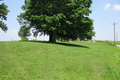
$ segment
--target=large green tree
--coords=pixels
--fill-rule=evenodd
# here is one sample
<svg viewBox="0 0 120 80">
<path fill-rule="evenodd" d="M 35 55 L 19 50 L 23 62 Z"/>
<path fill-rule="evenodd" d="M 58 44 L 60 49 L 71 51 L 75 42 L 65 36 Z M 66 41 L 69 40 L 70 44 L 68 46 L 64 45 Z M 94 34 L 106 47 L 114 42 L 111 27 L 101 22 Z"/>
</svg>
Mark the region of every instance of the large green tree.
<svg viewBox="0 0 120 80">
<path fill-rule="evenodd" d="M 45 34 L 49 35 L 49 41 L 52 42 L 56 42 L 56 36 L 57 36 L 69 39 L 75 39 L 79 37 L 81 33 L 82 34 L 86 34 L 87 33 L 92 29 L 93 25 L 93 20 L 88 17 L 91 12 L 91 10 L 89 8 L 91 7 L 92 1 L 90 0 L 25 0 L 25 5 L 22 6 L 22 9 L 26 11 L 25 12 L 19 15 L 23 15 L 23 17 L 26 21 L 30 22 L 30 23 L 31 28 L 34 28 L 34 32 L 37 37 L 37 35 L 38 33 Z"/>
<path fill-rule="evenodd" d="M 3 21 L 3 20 L 7 20 L 7 17 L 6 17 L 9 11 L 7 8 L 8 6 L 3 3 L 1 4 L 0 5 L 0 28 L 4 31 L 6 32 L 8 29 L 6 25 Z M 1 1 L 3 0 L 0 0 Z"/>
</svg>

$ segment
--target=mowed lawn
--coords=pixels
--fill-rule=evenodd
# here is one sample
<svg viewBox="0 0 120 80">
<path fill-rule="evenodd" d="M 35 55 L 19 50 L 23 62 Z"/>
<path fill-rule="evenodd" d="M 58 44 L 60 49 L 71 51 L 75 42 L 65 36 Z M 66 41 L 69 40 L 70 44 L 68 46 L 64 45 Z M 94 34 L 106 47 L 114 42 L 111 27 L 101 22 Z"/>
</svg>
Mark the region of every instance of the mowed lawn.
<svg viewBox="0 0 120 80">
<path fill-rule="evenodd" d="M 120 48 L 119 48 L 115 46 L 111 46 L 108 44 L 104 42 L 99 42 L 99 41 L 94 44 L 92 43 L 86 43 L 85 41 L 81 42 L 82 41 L 75 42 L 69 43 L 71 42 L 59 42 L 56 44 L 54 44 L 46 42 L 41 42 L 37 41 L 29 42 L 12 41 L 10 42 L 0 42 L 0 80 L 120 80 Z"/>
<path fill-rule="evenodd" d="M 117 45 L 120 45 L 120 41 L 115 41 L 116 46 Z M 114 45 L 114 41 L 110 41 L 113 43 Z"/>
</svg>

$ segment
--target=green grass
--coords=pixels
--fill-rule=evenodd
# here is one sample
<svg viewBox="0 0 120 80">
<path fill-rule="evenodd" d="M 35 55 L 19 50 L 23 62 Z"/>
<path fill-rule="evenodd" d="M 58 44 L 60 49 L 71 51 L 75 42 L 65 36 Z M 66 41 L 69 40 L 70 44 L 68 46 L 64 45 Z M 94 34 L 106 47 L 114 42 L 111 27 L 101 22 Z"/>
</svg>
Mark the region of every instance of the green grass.
<svg viewBox="0 0 120 80">
<path fill-rule="evenodd" d="M 111 46 L 104 42 L 99 42 L 99 41 L 94 44 L 92 43 L 80 42 L 71 42 L 73 43 L 67 42 L 61 42 L 63 43 L 58 42 L 57 44 L 51 44 L 53 43 L 35 41 L 31 42 L 26 42 L 13 41 L 9 42 L 0 42 L 0 80 L 120 80 L 120 48 L 119 48 L 115 46 Z"/>
<path fill-rule="evenodd" d="M 120 45 L 120 41 L 115 41 L 116 46 L 117 45 Z M 114 45 L 114 41 L 110 41 L 113 43 Z"/>
</svg>

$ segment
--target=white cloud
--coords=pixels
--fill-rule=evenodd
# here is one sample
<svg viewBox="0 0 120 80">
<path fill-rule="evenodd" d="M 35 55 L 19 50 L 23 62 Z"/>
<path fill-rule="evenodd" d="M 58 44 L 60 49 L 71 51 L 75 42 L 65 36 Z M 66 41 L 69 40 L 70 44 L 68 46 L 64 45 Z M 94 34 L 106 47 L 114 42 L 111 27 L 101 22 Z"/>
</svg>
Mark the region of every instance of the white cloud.
<svg viewBox="0 0 120 80">
<path fill-rule="evenodd" d="M 12 37 L 12 35 L 9 35 L 9 37 Z"/>
<path fill-rule="evenodd" d="M 120 5 L 118 4 L 116 4 L 113 6 L 115 10 L 120 10 Z"/>
<path fill-rule="evenodd" d="M 9 31 L 13 34 L 18 34 L 18 30 L 11 30 Z"/>
<path fill-rule="evenodd" d="M 107 34 L 111 34 L 113 31 L 111 29 L 110 31 L 106 31 Z"/>
<path fill-rule="evenodd" d="M 109 3 L 107 3 L 104 8 L 104 10 L 106 10 L 112 5 Z"/>
</svg>

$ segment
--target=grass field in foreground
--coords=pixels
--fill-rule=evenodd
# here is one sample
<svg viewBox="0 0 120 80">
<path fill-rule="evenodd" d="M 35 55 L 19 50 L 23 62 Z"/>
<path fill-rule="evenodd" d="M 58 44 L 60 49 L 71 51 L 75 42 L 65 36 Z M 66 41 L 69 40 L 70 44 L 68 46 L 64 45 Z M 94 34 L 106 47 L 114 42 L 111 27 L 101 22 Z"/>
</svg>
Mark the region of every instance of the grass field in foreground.
<svg viewBox="0 0 120 80">
<path fill-rule="evenodd" d="M 75 42 L 71 42 L 73 43 L 67 42 L 59 42 L 56 44 L 49 43 L 45 42 L 38 42 L 40 41 L 26 42 L 13 41 L 9 42 L 0 42 L 0 80 L 120 80 L 120 48 L 119 48 L 115 46 L 111 46 L 104 42 L 99 42 L 99 41 L 94 44 L 93 43 L 79 42 L 81 41 Z"/>
</svg>

